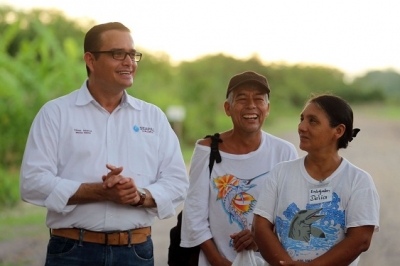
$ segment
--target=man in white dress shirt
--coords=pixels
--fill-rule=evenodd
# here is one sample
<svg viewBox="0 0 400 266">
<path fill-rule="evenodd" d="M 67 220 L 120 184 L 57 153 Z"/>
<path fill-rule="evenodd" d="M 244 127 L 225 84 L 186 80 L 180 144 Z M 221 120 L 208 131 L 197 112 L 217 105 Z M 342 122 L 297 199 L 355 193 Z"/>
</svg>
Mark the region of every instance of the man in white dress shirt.
<svg viewBox="0 0 400 266">
<path fill-rule="evenodd" d="M 120 23 L 112 22 L 95 26 L 87 32 L 84 42 L 84 56 L 88 77 L 79 89 L 45 104 L 34 119 L 28 138 L 21 168 L 20 192 L 24 201 L 47 208 L 46 224 L 50 228 L 51 236 L 47 250 L 46 265 L 154 265 L 153 247 L 150 228 L 156 217 L 163 219 L 174 216 L 176 207 L 185 199 L 188 187 L 188 180 L 179 142 L 165 115 L 158 107 L 128 95 L 126 89 L 131 87 L 142 54 L 136 51 L 130 30 Z"/>
</svg>

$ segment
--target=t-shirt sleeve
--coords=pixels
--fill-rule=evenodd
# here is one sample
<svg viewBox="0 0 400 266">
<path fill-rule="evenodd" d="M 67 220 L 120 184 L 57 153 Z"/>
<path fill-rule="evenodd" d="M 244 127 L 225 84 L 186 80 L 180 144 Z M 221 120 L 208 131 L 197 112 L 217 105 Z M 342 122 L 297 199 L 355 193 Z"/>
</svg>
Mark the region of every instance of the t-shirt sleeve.
<svg viewBox="0 0 400 266">
<path fill-rule="evenodd" d="M 256 214 L 267 219 L 272 223 L 274 223 L 275 210 L 277 201 L 277 190 L 276 173 L 278 169 L 275 168 L 267 174 L 263 182 L 262 188 L 259 196 L 254 210 L 254 214 Z"/>
<path fill-rule="evenodd" d="M 359 181 L 357 187 L 351 197 L 348 204 L 347 211 L 348 215 L 346 223 L 346 229 L 351 227 L 355 227 L 369 225 L 375 225 L 375 232 L 379 232 L 379 219 L 380 199 L 372 179 L 368 174 Z"/>
<path fill-rule="evenodd" d="M 192 247 L 198 245 L 213 237 L 212 236 L 209 225 L 208 217 L 209 209 L 208 202 L 210 181 L 208 163 L 210 148 L 208 147 L 197 144 L 194 151 L 190 165 L 189 180 L 190 183 L 187 197 L 184 204 L 182 220 L 181 239 L 181 247 Z"/>
</svg>

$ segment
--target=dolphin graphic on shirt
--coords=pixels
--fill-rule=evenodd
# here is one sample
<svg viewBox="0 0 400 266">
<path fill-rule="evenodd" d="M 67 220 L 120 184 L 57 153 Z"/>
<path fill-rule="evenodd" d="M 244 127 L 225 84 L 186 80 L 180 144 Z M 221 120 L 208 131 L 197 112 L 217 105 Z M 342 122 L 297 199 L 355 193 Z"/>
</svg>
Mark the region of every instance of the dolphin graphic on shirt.
<svg viewBox="0 0 400 266">
<path fill-rule="evenodd" d="M 288 236 L 292 239 L 307 242 L 310 240 L 310 235 L 313 235 L 314 237 L 325 238 L 325 233 L 320 229 L 312 226 L 313 223 L 319 220 L 326 215 L 317 215 L 318 212 L 322 210 L 322 208 L 318 209 L 302 210 L 297 213 L 293 218 L 291 222 Z"/>
</svg>

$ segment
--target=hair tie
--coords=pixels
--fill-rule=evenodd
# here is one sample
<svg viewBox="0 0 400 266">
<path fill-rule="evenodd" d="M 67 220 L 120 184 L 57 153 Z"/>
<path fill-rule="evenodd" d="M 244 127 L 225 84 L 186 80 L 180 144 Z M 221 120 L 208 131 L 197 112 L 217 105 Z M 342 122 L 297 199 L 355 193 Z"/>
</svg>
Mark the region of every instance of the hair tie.
<svg viewBox="0 0 400 266">
<path fill-rule="evenodd" d="M 358 128 L 354 128 L 352 131 L 352 136 L 349 140 L 350 143 L 353 139 L 354 138 L 355 138 L 360 131 L 360 129 Z"/>
</svg>

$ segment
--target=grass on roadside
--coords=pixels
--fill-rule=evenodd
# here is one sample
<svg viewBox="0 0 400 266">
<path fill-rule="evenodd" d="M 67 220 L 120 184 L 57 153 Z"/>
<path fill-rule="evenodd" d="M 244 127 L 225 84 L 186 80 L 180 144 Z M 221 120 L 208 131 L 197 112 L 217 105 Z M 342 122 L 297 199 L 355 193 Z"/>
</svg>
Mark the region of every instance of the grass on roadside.
<svg viewBox="0 0 400 266">
<path fill-rule="evenodd" d="M 388 120 L 395 120 L 399 121 L 400 119 L 400 108 L 398 105 L 388 104 L 370 104 L 368 105 L 361 105 L 354 107 L 354 110 L 355 116 L 359 113 L 365 115 L 366 115 L 372 118 L 378 118 Z"/>
<path fill-rule="evenodd" d="M 24 202 L 21 202 L 10 209 L 2 209 L 0 213 L 0 242 L 18 236 L 22 235 L 27 236 L 35 236 L 41 234 L 48 229 L 45 224 L 46 209 L 42 207 L 35 206 Z M 41 228 L 44 230 L 39 230 L 36 228 Z"/>
</svg>

